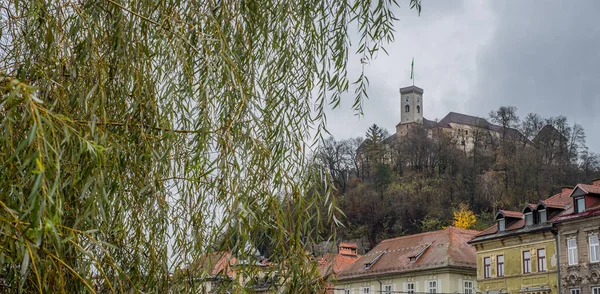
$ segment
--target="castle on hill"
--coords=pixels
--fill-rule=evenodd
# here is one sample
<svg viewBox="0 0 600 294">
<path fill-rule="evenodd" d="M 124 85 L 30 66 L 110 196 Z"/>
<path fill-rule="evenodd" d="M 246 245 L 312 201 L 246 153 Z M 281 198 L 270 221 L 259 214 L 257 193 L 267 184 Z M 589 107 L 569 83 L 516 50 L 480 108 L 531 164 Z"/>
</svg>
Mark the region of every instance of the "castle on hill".
<svg viewBox="0 0 600 294">
<path fill-rule="evenodd" d="M 501 126 L 493 124 L 483 118 L 454 112 L 450 112 L 442 119 L 438 121 L 429 120 L 424 117 L 423 89 L 413 85 L 408 87 L 400 88 L 400 121 L 396 126 L 396 132 L 384 141 L 386 144 L 396 140 L 401 140 L 409 135 L 409 131 L 415 127 L 422 127 L 426 129 L 430 138 L 437 134 L 443 134 L 452 137 L 459 148 L 467 152 L 472 151 L 476 139 L 483 143 L 484 148 L 494 140 L 502 137 L 528 144 L 529 140 L 517 130 L 512 128 L 505 128 Z"/>
</svg>

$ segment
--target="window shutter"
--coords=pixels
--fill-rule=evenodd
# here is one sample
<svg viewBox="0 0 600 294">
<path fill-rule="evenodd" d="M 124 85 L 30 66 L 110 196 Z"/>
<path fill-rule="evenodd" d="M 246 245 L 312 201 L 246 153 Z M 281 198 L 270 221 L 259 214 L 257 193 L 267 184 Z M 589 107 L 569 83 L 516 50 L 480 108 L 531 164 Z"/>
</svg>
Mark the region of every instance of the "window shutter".
<svg viewBox="0 0 600 294">
<path fill-rule="evenodd" d="M 404 292 L 408 292 L 407 283 L 408 282 L 403 282 L 402 288 Z"/>
<path fill-rule="evenodd" d="M 441 279 L 439 279 L 438 278 L 437 283 L 436 293 L 445 293 L 449 291 L 443 291 L 442 288 Z"/>
<path fill-rule="evenodd" d="M 464 284 L 463 279 L 458 279 L 459 286 L 458 287 L 458 292 L 460 293 L 464 293 Z"/>
</svg>

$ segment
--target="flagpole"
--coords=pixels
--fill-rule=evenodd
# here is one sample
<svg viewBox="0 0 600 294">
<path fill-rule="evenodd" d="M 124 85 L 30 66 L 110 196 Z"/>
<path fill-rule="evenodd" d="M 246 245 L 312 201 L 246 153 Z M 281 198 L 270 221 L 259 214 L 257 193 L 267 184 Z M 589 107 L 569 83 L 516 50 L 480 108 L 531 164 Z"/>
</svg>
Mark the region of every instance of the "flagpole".
<svg viewBox="0 0 600 294">
<path fill-rule="evenodd" d="M 415 85 L 415 81 L 414 68 L 414 57 L 412 58 L 411 67 L 411 78 L 413 82 L 413 86 Z"/>
</svg>

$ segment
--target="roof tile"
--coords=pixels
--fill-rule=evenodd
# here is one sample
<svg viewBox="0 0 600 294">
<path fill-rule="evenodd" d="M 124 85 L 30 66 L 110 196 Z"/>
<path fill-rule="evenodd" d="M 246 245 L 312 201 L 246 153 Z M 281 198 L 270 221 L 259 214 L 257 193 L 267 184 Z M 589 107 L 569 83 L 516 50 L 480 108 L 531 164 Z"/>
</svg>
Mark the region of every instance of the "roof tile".
<svg viewBox="0 0 600 294">
<path fill-rule="evenodd" d="M 476 269 L 475 248 L 465 243 L 479 233 L 478 231 L 468 230 L 453 227 L 449 227 L 444 230 L 423 233 L 385 240 L 381 242 L 365 255 L 346 269 L 342 271 L 338 274 L 338 279 L 340 280 L 357 278 L 377 274 L 386 273 L 400 273 L 408 271 L 421 270 L 444 267 L 453 265 L 469 267 Z M 386 252 L 368 269 L 365 268 L 365 263 L 369 262 L 383 252 Z M 429 247 L 421 253 L 416 261 L 411 262 L 410 257 L 415 256 L 415 252 L 419 252 L 429 245 Z"/>
</svg>

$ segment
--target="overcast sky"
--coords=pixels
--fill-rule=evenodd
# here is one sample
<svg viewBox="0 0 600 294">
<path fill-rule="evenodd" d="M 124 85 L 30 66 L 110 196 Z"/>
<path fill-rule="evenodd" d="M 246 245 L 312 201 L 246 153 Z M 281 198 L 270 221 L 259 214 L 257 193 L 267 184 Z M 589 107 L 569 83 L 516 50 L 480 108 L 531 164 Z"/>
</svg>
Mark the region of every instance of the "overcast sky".
<svg viewBox="0 0 600 294">
<path fill-rule="evenodd" d="M 423 115 L 430 120 L 440 119 L 451 111 L 487 118 L 490 111 L 504 105 L 517 106 L 519 117 L 524 118 L 527 113 L 534 112 L 546 117 L 566 116 L 570 123 L 579 123 L 585 128 L 588 146 L 592 152 L 600 153 L 600 19 L 596 16 L 600 8 L 600 1 L 469 1 L 423 0 L 421 17 L 407 8 L 408 0 L 401 0 L 402 7 L 395 13 L 401 20 L 396 25 L 396 41 L 386 47 L 390 56 L 382 54 L 368 65 L 367 73 L 370 80 L 369 99 L 364 105 L 364 116 L 356 117 L 351 110 L 353 94 L 348 94 L 341 108 L 328 112 L 328 129 L 338 139 L 362 136 L 373 122 L 392 133 L 400 119 L 400 104 L 398 88 L 412 84 L 410 77 L 410 61 L 415 58 L 416 85 L 424 89 Z M 349 71 L 352 80 L 358 75 L 360 68 L 359 57 L 350 60 Z"/>
</svg>

